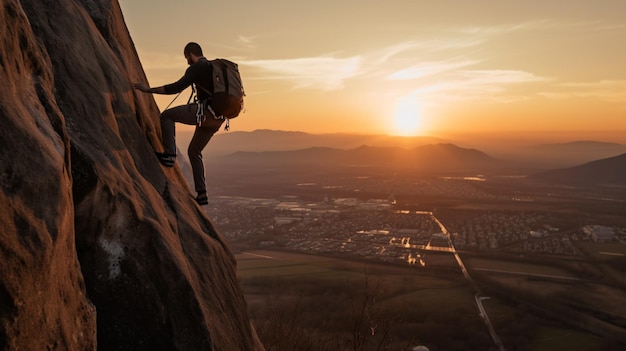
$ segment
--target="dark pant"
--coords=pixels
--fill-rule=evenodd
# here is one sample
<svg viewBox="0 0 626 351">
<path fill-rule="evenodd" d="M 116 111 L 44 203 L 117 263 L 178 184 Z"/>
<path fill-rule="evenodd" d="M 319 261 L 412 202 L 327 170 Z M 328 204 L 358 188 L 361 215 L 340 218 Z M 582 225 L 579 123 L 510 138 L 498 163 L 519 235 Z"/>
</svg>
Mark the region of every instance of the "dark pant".
<svg viewBox="0 0 626 351">
<path fill-rule="evenodd" d="M 202 156 L 202 151 L 212 137 L 219 129 L 223 121 L 215 119 L 208 113 L 205 121 L 201 126 L 197 126 L 196 120 L 197 104 L 189 104 L 168 109 L 162 112 L 160 117 L 162 132 L 162 139 L 165 153 L 170 154 L 176 154 L 175 129 L 175 122 L 178 122 L 190 125 L 196 125 L 195 131 L 188 148 L 188 155 L 192 167 L 195 189 L 198 192 L 205 192 L 206 190 L 204 166 Z"/>
</svg>

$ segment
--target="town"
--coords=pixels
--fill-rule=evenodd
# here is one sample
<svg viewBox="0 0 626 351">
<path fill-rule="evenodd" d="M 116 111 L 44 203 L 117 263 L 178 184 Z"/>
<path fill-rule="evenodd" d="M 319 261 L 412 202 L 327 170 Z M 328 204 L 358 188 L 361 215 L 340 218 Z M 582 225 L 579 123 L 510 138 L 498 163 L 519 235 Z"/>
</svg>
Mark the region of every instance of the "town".
<svg viewBox="0 0 626 351">
<path fill-rule="evenodd" d="M 467 210 L 435 209 L 431 211 L 410 210 L 398 205 L 394 199 L 324 198 L 318 202 L 303 200 L 294 195 L 277 198 L 257 198 L 238 196 L 218 196 L 212 199 L 208 212 L 218 228 L 231 242 L 234 247 L 259 248 L 276 248 L 301 252 L 325 254 L 341 254 L 389 262 L 407 262 L 441 233 L 439 226 L 435 223 L 434 218 L 440 220 L 450 233 L 452 242 L 458 250 L 477 251 L 496 251 L 500 253 L 577 256 L 584 256 L 584 252 L 574 244 L 575 242 L 626 243 L 626 228 L 589 223 L 573 228 L 562 228 L 551 213 L 528 210 L 519 211 L 491 209 L 487 210 Z M 482 197 L 487 197 L 482 192 L 472 191 Z M 605 252 L 606 255 L 620 255 L 620 253 Z M 462 187 L 457 186 L 449 188 L 455 190 Z"/>
</svg>

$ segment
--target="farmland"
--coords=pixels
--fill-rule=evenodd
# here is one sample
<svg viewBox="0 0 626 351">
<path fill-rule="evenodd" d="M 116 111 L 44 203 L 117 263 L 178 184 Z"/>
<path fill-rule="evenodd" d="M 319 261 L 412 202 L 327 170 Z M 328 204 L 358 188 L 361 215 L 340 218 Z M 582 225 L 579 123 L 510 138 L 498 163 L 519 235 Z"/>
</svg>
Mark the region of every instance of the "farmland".
<svg viewBox="0 0 626 351">
<path fill-rule="evenodd" d="M 273 349 L 286 350 L 293 346 L 303 350 L 346 350 L 358 345 L 362 350 L 378 349 L 381 345 L 398 350 L 408 350 L 417 345 L 426 345 L 432 350 L 464 350 L 471 349 L 490 350 L 495 349 L 476 308 L 473 290 L 458 271 L 448 268 L 422 270 L 407 266 L 367 262 L 360 260 L 274 251 L 255 250 L 237 253 L 238 272 L 249 306 L 250 313 L 259 334 L 265 345 L 274 345 Z M 578 350 L 596 350 L 606 346 L 601 338 L 538 313 L 524 304 L 494 297 L 485 301 L 485 306 L 508 350 L 554 350 L 554 345 L 576 345 Z M 488 269 L 492 264 L 503 270 L 544 274 L 568 274 L 556 268 L 474 259 L 469 259 L 468 263 Z M 504 275 L 497 284 L 516 284 L 514 278 Z"/>
</svg>

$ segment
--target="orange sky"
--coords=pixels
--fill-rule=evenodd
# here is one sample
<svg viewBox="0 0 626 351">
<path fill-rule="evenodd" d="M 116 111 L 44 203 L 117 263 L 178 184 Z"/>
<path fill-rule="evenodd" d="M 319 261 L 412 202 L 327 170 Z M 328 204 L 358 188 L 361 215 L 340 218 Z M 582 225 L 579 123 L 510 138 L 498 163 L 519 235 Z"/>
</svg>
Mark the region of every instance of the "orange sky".
<svg viewBox="0 0 626 351">
<path fill-rule="evenodd" d="M 120 0 L 126 21 L 151 85 L 158 86 L 178 80 L 187 66 L 181 50 L 189 40 L 201 43 L 207 58 L 222 57 L 239 62 L 247 95 L 245 113 L 231 124 L 232 130 L 274 129 L 303 131 L 313 133 L 355 133 L 440 135 L 466 133 L 537 132 L 580 132 L 579 138 L 610 132 L 615 142 L 626 130 L 626 0 L 469 1 L 381 0 L 256 1 L 156 0 Z M 174 96 L 156 96 L 159 106 L 164 109 Z M 186 103 L 189 93 L 184 92 L 174 104 Z"/>
</svg>

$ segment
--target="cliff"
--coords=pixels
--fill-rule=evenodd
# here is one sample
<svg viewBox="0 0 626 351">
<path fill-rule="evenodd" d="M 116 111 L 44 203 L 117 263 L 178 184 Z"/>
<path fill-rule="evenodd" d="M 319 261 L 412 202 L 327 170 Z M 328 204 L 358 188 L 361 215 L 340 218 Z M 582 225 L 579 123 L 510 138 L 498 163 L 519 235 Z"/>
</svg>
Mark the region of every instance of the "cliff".
<svg viewBox="0 0 626 351">
<path fill-rule="evenodd" d="M 160 147 L 159 111 L 152 97 L 132 90 L 132 83 L 146 79 L 116 0 L 0 0 L 0 89 L 0 350 L 248 350 L 263 349 L 248 319 L 246 303 L 236 277 L 235 260 L 223 238 L 194 200 L 179 168 L 163 169 L 152 152 Z"/>
</svg>

